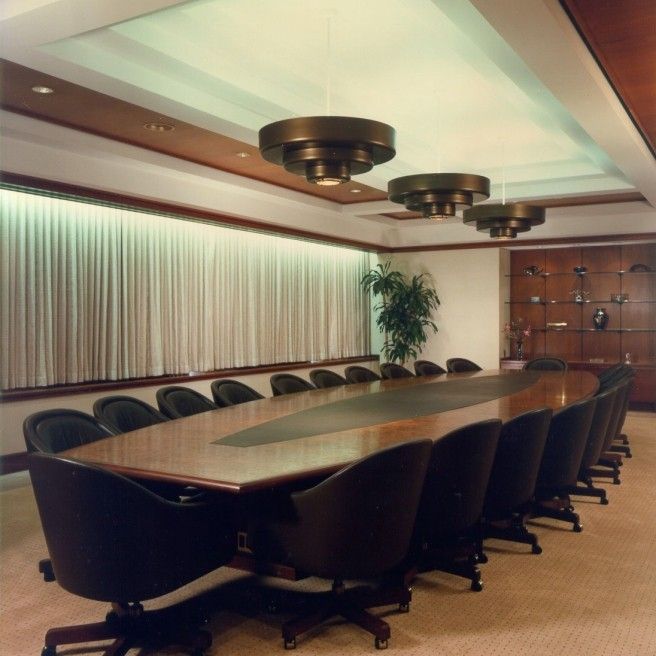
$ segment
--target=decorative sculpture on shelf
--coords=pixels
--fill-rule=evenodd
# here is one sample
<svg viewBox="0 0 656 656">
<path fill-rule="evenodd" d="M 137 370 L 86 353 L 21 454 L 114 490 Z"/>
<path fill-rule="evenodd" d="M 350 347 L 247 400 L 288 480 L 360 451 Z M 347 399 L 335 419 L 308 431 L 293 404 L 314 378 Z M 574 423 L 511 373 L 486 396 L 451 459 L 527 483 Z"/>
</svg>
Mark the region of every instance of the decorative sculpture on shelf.
<svg viewBox="0 0 656 656">
<path fill-rule="evenodd" d="M 593 325 L 596 330 L 601 330 L 605 329 L 607 325 L 609 320 L 609 316 L 606 312 L 605 308 L 597 307 L 592 317 Z"/>
</svg>

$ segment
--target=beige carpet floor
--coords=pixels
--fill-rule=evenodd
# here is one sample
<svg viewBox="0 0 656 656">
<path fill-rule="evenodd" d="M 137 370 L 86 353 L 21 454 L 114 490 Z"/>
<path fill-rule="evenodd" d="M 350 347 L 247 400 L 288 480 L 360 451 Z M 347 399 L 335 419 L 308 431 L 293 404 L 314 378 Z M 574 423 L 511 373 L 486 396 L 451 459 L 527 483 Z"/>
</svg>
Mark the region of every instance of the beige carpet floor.
<svg viewBox="0 0 656 656">
<path fill-rule="evenodd" d="M 382 610 L 393 630 L 388 651 L 415 656 L 531 656 L 656 656 L 656 414 L 630 412 L 626 425 L 635 458 L 625 460 L 621 485 L 605 484 L 611 503 L 607 506 L 582 499 L 574 503 L 582 518 L 583 532 L 578 535 L 548 519 L 533 523 L 544 550 L 543 555 L 531 555 L 526 547 L 497 541 L 488 541 L 489 562 L 482 567 L 485 590 L 480 593 L 471 592 L 465 580 L 436 572 L 422 575 L 416 580 L 410 614 Z M 28 478 L 22 474 L 4 476 L 0 486 L 0 656 L 39 655 L 45 631 L 52 626 L 102 620 L 107 606 L 71 596 L 53 583 L 43 583 L 35 564 L 47 554 Z M 296 591 L 318 590 L 324 583 L 313 578 L 297 584 L 262 580 L 225 568 L 147 606 L 153 608 L 201 591 L 216 590 L 226 597 L 231 589 L 238 590 L 242 609 L 217 608 L 210 624 L 215 641 L 207 655 L 260 655 L 283 652 L 279 626 L 290 615 L 283 610 L 268 613 L 256 591 L 260 585 Z M 336 621 L 299 639 L 297 653 L 308 656 L 376 653 L 371 637 L 358 628 Z M 61 647 L 57 653 L 98 653 Z"/>
</svg>

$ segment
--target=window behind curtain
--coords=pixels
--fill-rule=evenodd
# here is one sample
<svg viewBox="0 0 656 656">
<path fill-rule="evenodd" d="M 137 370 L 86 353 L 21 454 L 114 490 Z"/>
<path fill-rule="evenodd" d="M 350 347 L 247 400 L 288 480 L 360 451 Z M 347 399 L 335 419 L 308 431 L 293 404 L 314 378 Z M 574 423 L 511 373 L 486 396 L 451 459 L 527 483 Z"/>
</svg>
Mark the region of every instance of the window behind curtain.
<svg viewBox="0 0 656 656">
<path fill-rule="evenodd" d="M 369 303 L 359 284 L 369 264 L 367 252 L 100 205 L 0 188 L 0 386 L 5 389 L 209 371 L 226 368 L 360 356 L 369 353 Z"/>
</svg>

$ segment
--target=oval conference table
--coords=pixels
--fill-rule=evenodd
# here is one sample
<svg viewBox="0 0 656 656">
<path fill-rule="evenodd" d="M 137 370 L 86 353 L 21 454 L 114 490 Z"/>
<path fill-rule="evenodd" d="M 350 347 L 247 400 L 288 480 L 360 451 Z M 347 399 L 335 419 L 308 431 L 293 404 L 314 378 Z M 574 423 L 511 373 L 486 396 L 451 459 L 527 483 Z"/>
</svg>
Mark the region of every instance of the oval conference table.
<svg viewBox="0 0 656 656">
<path fill-rule="evenodd" d="M 65 455 L 87 463 L 93 463 L 133 478 L 163 481 L 236 494 L 242 494 L 303 483 L 334 472 L 346 464 L 387 446 L 417 438 L 437 439 L 453 430 L 473 422 L 493 418 L 506 421 L 526 411 L 547 406 L 555 410 L 593 395 L 598 389 L 598 378 L 586 371 L 553 372 L 489 370 L 477 372 L 379 381 L 303 392 L 249 402 L 155 425 L 68 450 Z"/>
</svg>

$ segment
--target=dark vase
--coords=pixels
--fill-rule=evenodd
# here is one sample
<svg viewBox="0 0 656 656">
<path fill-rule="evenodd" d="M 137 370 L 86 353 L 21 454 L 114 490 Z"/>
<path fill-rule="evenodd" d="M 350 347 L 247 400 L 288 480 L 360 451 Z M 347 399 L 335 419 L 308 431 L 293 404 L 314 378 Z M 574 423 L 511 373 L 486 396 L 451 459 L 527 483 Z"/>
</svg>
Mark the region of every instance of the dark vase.
<svg viewBox="0 0 656 656">
<path fill-rule="evenodd" d="M 609 317 L 604 308 L 596 308 L 596 309 L 592 317 L 593 325 L 596 330 L 601 330 L 605 329 L 608 323 Z"/>
<path fill-rule="evenodd" d="M 516 359 L 519 360 L 523 360 L 524 358 L 524 351 L 523 342 L 521 341 L 517 341 L 516 344 Z"/>
</svg>

